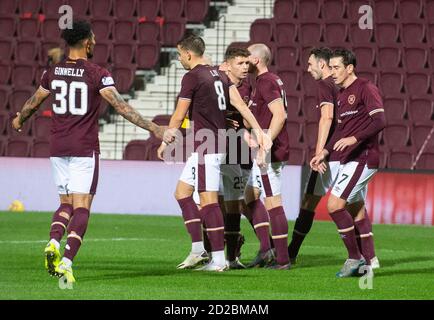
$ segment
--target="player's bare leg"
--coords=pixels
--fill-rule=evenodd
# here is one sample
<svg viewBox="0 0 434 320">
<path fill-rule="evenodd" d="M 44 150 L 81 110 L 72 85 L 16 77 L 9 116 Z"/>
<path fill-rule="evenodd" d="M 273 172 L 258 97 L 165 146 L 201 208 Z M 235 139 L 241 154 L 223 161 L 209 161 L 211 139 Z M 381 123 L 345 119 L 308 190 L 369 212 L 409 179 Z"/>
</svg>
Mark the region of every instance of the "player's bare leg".
<svg viewBox="0 0 434 320">
<path fill-rule="evenodd" d="M 225 201 L 224 205 L 225 207 L 224 219 L 225 225 L 225 237 L 227 258 L 230 269 L 244 269 L 245 267 L 239 260 L 240 252 L 240 248 L 244 240 L 240 232 L 240 223 L 242 206 L 243 200 L 234 200 L 232 201 Z"/>
<path fill-rule="evenodd" d="M 194 187 L 180 180 L 179 180 L 174 195 L 180 206 L 185 225 L 189 234 L 190 234 L 192 243 L 192 248 L 186 259 L 177 266 L 178 269 L 184 269 L 193 268 L 207 261 L 208 261 L 208 255 L 205 250 L 202 238 L 202 232 L 201 219 L 198 208 L 192 196 L 194 191 Z"/>
<path fill-rule="evenodd" d="M 364 262 L 358 247 L 356 238 L 355 229 L 353 218 L 350 213 L 346 209 L 346 200 L 337 197 L 331 194 L 327 203 L 327 207 L 331 217 L 335 223 L 348 252 L 348 258 L 340 271 L 335 275 L 338 277 L 347 277 L 356 275 L 360 267 Z"/>
<path fill-rule="evenodd" d="M 46 247 L 44 251 L 45 261 L 45 267 L 50 275 L 55 275 L 55 268 L 59 265 L 61 256 L 60 255 L 60 242 L 66 230 L 72 216 L 73 212 L 72 200 L 72 196 L 65 194 L 59 194 L 60 206 L 56 211 L 53 216 L 49 236 L 50 240 Z"/>
</svg>

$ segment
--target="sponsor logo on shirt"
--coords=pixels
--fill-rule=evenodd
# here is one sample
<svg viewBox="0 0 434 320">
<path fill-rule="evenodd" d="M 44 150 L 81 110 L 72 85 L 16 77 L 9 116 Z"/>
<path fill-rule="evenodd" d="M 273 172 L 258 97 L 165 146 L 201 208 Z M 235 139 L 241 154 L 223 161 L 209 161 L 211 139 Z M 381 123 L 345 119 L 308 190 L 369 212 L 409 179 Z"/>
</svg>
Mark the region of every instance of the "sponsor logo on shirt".
<svg viewBox="0 0 434 320">
<path fill-rule="evenodd" d="M 111 85 L 115 84 L 114 83 L 114 81 L 112 77 L 103 77 L 102 80 L 102 84 L 106 86 Z"/>
<path fill-rule="evenodd" d="M 341 114 L 340 113 L 340 117 L 341 117 L 357 114 L 358 112 L 358 110 L 353 110 L 355 111 L 348 111 Z"/>
</svg>

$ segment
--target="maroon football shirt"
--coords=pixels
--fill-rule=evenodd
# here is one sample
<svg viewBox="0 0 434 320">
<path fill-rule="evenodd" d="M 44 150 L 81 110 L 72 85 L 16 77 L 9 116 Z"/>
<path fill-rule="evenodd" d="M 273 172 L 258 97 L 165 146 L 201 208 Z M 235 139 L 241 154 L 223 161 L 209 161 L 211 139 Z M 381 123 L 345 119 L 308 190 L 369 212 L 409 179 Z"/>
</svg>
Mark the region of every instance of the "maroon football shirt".
<svg viewBox="0 0 434 320">
<path fill-rule="evenodd" d="M 256 85 L 254 91 L 253 89 L 251 100 L 252 100 L 251 109 L 258 122 L 262 129 L 269 129 L 273 115 L 269 108 L 269 104 L 278 99 L 282 99 L 286 111 L 286 94 L 281 79 L 276 75 L 270 72 L 267 72 L 260 75 L 256 78 Z M 285 121 L 283 128 L 273 142 L 273 145 L 271 151 L 271 162 L 278 162 L 287 161 L 289 156 L 289 140 L 287 128 L 287 122 Z"/>
<path fill-rule="evenodd" d="M 189 119 L 193 122 L 195 139 L 201 135 L 198 135 L 199 130 L 205 129 L 210 130 L 214 134 L 215 142 L 215 150 L 204 150 L 204 153 L 223 153 L 226 151 L 217 145 L 219 141 L 224 141 L 224 131 L 226 127 L 225 115 L 224 112 L 230 103 L 229 94 L 229 87 L 232 85 L 223 75 L 217 68 L 207 65 L 198 65 L 184 75 L 181 85 L 181 90 L 179 94 L 179 99 L 184 99 L 192 101 L 189 108 Z M 195 141 L 195 150 L 201 145 L 202 141 Z"/>
<path fill-rule="evenodd" d="M 53 94 L 53 101 L 52 108 L 53 112 L 50 142 L 50 156 L 57 157 L 73 156 L 82 157 L 92 157 L 94 152 L 99 153 L 99 146 L 98 133 L 99 129 L 98 122 L 99 108 L 101 101 L 100 90 L 105 88 L 114 86 L 114 82 L 110 73 L 105 69 L 84 59 L 75 60 L 67 59 L 52 66 L 43 74 L 40 85 L 45 90 Z"/>
</svg>

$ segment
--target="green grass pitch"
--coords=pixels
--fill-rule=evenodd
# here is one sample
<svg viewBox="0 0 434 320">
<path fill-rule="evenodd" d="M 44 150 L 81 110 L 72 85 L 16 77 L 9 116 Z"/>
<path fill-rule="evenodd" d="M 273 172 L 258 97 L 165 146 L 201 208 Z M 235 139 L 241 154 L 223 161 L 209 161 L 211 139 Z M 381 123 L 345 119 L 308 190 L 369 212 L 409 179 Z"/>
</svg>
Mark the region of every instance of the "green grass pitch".
<svg viewBox="0 0 434 320">
<path fill-rule="evenodd" d="M 20 213 L 0 212 L 0 299 L 211 299 L 216 300 L 285 299 L 434 299 L 434 233 L 432 227 L 387 225 L 374 225 L 376 252 L 381 264 L 381 269 L 375 272 L 372 289 L 359 289 L 359 278 L 336 279 L 335 274 L 345 260 L 345 250 L 334 225 L 329 222 L 315 222 L 312 229 L 301 250 L 298 264 L 288 271 L 258 269 L 212 273 L 176 269 L 176 265 L 184 259 L 190 248 L 189 238 L 180 217 L 92 214 L 84 243 L 74 263 L 74 273 L 77 281 L 72 290 L 60 290 L 57 278 L 52 278 L 46 273 L 43 263 L 43 250 L 47 241 L 51 213 Z M 256 238 L 247 222 L 243 218 L 242 229 L 247 241 L 242 249 L 241 261 L 248 262 L 253 258 L 258 247 Z M 290 221 L 290 231 L 293 225 Z"/>
</svg>

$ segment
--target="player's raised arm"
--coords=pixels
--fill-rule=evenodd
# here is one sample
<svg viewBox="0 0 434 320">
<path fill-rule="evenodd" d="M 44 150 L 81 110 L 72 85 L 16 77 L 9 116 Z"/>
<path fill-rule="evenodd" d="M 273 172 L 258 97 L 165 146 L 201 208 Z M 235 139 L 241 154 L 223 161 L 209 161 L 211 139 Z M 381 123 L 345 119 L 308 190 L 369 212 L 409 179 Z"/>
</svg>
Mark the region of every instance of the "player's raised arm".
<svg viewBox="0 0 434 320">
<path fill-rule="evenodd" d="M 50 92 L 41 87 L 39 87 L 36 91 L 25 103 L 21 111 L 22 112 L 17 112 L 17 115 L 12 122 L 12 125 L 15 130 L 20 131 L 22 126 L 26 120 L 30 118 L 38 109 L 45 99 L 49 96 Z"/>
<path fill-rule="evenodd" d="M 164 127 L 159 126 L 153 122 L 146 119 L 137 111 L 126 102 L 118 92 L 115 87 L 108 87 L 101 90 L 100 91 L 101 96 L 111 105 L 113 106 L 117 113 L 123 117 L 130 122 L 144 129 L 154 133 L 157 138 L 162 139 L 164 131 Z"/>
</svg>

